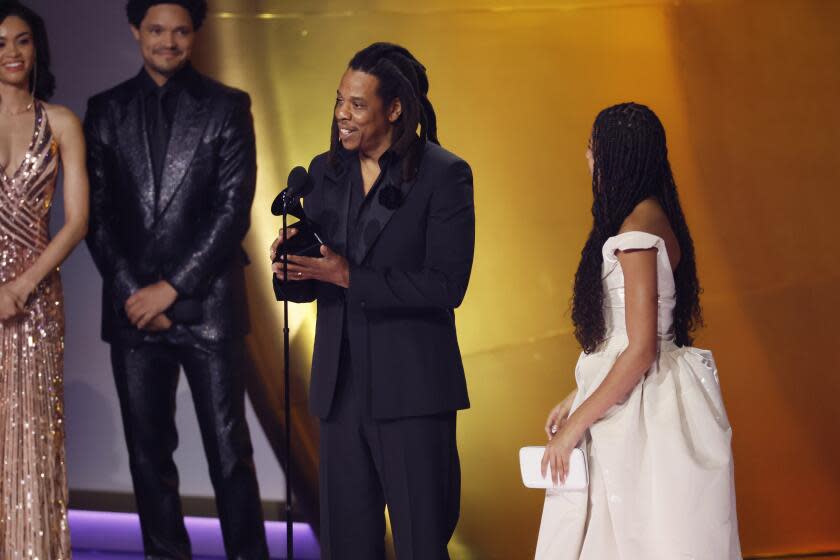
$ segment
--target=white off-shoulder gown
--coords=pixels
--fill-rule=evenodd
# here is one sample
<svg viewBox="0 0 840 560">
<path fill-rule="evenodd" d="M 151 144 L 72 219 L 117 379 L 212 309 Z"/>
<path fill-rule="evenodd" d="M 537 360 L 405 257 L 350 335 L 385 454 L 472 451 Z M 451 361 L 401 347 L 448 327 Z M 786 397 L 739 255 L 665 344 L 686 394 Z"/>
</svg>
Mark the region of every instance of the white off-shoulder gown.
<svg viewBox="0 0 840 560">
<path fill-rule="evenodd" d="M 608 339 L 594 354 L 581 354 L 575 373 L 578 391 L 572 410 L 581 404 L 601 383 L 627 344 L 624 302 L 624 277 L 615 251 L 657 248 L 659 353 L 656 362 L 625 400 L 611 408 L 604 417 L 591 426 L 584 442 L 590 473 L 589 491 L 577 492 L 547 491 L 536 550 L 536 560 L 741 560 L 736 513 L 730 427 L 721 396 L 715 362 L 710 351 L 689 347 L 677 347 L 673 341 L 673 313 L 676 301 L 674 278 L 663 239 L 645 232 L 629 232 L 610 238 L 603 246 L 604 307 Z"/>
</svg>

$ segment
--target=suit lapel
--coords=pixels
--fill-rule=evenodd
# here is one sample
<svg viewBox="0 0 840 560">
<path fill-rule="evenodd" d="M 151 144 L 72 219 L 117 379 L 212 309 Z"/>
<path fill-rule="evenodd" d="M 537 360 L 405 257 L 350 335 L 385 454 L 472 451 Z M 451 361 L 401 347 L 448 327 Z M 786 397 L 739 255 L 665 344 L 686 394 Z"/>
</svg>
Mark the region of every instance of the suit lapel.
<svg viewBox="0 0 840 560">
<path fill-rule="evenodd" d="M 386 175 L 378 187 L 376 192 L 371 194 L 375 198 L 369 202 L 369 206 L 363 213 L 355 238 L 351 242 L 355 243 L 355 253 L 358 257 L 358 262 L 362 263 L 393 216 L 406 199 L 412 187 L 416 181 L 416 177 L 410 182 L 403 181 L 400 162 L 396 159 L 385 171 Z M 383 205 L 383 198 L 391 199 L 392 203 Z"/>
<path fill-rule="evenodd" d="M 179 98 L 171 135 L 164 164 L 156 212 L 158 216 L 163 213 L 181 185 L 194 157 L 207 123 L 210 105 L 209 99 L 205 97 L 197 98 L 189 87 L 182 92 Z"/>
<path fill-rule="evenodd" d="M 122 159 L 137 189 L 137 195 L 142 207 L 144 225 L 150 229 L 154 221 L 155 189 L 146 125 L 144 97 L 139 91 L 128 102 L 119 124 L 119 133 L 115 135 L 121 153 L 127 155 Z"/>
<path fill-rule="evenodd" d="M 329 164 L 324 173 L 324 213 L 321 219 L 327 241 L 333 250 L 343 255 L 347 255 L 347 233 L 350 193 L 347 182 L 348 166 L 343 164 L 341 172 L 336 173 Z"/>
</svg>

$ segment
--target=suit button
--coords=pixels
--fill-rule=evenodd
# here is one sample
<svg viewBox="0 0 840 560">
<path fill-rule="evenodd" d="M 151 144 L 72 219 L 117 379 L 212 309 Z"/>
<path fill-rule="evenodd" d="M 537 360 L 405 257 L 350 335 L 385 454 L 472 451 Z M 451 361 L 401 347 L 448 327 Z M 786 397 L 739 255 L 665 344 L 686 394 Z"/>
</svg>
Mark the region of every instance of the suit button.
<svg viewBox="0 0 840 560">
<path fill-rule="evenodd" d="M 360 304 L 360 306 L 363 310 L 366 306 L 366 302 L 365 301 L 361 301 Z"/>
</svg>

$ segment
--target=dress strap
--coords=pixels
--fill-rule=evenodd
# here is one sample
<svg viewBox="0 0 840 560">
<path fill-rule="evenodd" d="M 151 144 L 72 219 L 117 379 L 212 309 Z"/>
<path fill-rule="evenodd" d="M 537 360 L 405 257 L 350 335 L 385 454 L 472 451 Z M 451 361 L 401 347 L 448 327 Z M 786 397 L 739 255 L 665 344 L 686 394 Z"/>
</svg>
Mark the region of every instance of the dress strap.
<svg viewBox="0 0 840 560">
<path fill-rule="evenodd" d="M 641 250 L 655 248 L 667 259 L 667 251 L 664 240 L 660 237 L 650 233 L 639 231 L 629 231 L 609 238 L 605 243 L 603 247 L 603 256 L 604 262 L 613 263 L 619 262 L 616 255 L 616 251 Z"/>
<path fill-rule="evenodd" d="M 620 266 L 616 253 L 617 251 L 657 249 L 657 267 L 661 294 L 673 292 L 675 288 L 673 274 L 665 242 L 661 237 L 650 233 L 639 231 L 629 231 L 609 238 L 604 244 L 602 251 L 604 265 L 602 269 L 602 279 L 610 274 L 615 268 Z"/>
</svg>

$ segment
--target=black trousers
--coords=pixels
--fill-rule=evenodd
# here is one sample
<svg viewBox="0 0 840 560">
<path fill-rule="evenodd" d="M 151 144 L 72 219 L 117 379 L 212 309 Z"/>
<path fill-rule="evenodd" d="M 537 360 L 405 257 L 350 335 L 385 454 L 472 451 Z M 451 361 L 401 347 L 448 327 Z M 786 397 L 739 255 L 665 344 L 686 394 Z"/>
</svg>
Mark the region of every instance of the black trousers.
<svg viewBox="0 0 840 560">
<path fill-rule="evenodd" d="M 268 559 L 261 504 L 253 459 L 253 453 L 244 410 L 244 385 L 241 375 L 242 344 L 238 342 L 210 347 L 188 339 L 182 343 L 144 343 L 134 347 L 112 344 L 111 353 L 113 371 L 120 403 L 131 472 L 147 558 L 191 559 L 191 547 L 184 523 L 178 490 L 179 476 L 172 455 L 179 442 L 174 420 L 178 379 L 182 366 L 192 394 L 216 500 L 227 556 L 231 559 Z"/>
<path fill-rule="evenodd" d="M 355 375 L 350 364 L 348 346 L 343 344 L 338 389 L 329 419 L 321 419 L 320 448 L 321 551 L 323 560 L 380 560 L 385 558 L 384 544 L 385 530 L 384 510 L 387 503 L 398 560 L 431 560 L 450 559 L 446 548 L 457 524 L 460 506 L 460 467 L 456 443 L 456 413 L 388 420 L 373 420 L 369 413 L 369 383 L 361 376 Z"/>
</svg>

